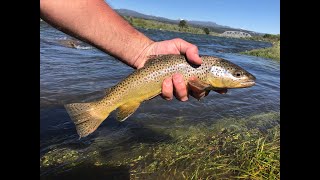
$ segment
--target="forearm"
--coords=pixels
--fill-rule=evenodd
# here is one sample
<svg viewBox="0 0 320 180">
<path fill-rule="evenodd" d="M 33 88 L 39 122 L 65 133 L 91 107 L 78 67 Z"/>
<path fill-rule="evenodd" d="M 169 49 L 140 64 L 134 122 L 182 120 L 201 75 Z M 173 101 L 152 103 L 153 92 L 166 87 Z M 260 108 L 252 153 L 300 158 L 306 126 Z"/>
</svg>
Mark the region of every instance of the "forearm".
<svg viewBox="0 0 320 180">
<path fill-rule="evenodd" d="M 89 43 L 103 51 L 121 60 L 125 63 L 137 69 L 139 62 L 135 62 L 143 56 L 144 51 L 153 41 L 135 29 L 120 16 L 115 12 L 102 0 L 40 0 L 40 12 L 41 18 L 65 33 L 69 34 Z"/>
</svg>

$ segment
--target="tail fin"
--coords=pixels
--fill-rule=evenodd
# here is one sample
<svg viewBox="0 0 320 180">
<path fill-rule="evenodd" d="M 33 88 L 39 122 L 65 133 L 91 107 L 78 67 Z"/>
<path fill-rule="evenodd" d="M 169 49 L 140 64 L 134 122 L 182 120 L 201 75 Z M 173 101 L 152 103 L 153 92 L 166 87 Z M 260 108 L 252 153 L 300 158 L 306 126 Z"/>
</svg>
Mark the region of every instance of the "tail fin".
<svg viewBox="0 0 320 180">
<path fill-rule="evenodd" d="M 83 137 L 87 136 L 96 130 L 101 123 L 108 117 L 109 113 L 105 107 L 104 108 L 103 103 L 96 102 L 92 102 L 90 103 L 80 103 L 66 104 L 65 107 L 69 115 L 76 126 L 77 132 L 81 139 L 81 137 Z"/>
</svg>

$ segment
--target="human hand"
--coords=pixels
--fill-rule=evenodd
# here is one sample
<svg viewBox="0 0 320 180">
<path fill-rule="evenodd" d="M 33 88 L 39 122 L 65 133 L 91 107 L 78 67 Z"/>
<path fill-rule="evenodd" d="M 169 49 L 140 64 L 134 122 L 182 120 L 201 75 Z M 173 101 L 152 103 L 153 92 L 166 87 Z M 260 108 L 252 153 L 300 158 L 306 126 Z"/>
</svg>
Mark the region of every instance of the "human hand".
<svg viewBox="0 0 320 180">
<path fill-rule="evenodd" d="M 139 68 L 143 67 L 145 63 L 148 59 L 148 56 L 152 55 L 169 54 L 181 54 L 186 55 L 188 61 L 196 65 L 201 65 L 202 61 L 199 55 L 197 46 L 178 38 L 176 39 L 154 42 L 147 47 L 144 51 L 139 60 L 135 61 L 137 62 L 136 67 Z M 177 73 L 171 77 L 164 80 L 162 86 L 162 97 L 167 100 L 171 100 L 173 98 L 173 94 L 179 101 L 187 101 L 189 94 L 194 97 L 198 99 L 207 95 L 209 91 L 194 91 L 190 88 L 191 93 L 188 93 L 188 89 L 186 84 L 182 75 Z"/>
</svg>

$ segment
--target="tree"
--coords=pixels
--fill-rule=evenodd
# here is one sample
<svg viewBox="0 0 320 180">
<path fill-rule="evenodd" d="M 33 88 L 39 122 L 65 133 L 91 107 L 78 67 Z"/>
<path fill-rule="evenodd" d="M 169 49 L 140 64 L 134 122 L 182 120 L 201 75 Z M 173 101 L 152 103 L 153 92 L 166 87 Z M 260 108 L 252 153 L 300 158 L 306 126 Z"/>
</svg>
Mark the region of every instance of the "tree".
<svg viewBox="0 0 320 180">
<path fill-rule="evenodd" d="M 263 38 L 275 41 L 280 41 L 280 34 L 275 35 L 271 34 L 266 34 L 262 36 L 264 37 Z"/>
<path fill-rule="evenodd" d="M 204 33 L 208 35 L 210 32 L 208 28 L 204 28 L 203 31 L 206 32 Z"/>
<path fill-rule="evenodd" d="M 269 38 L 273 36 L 270 34 L 266 34 L 262 37 L 265 38 Z"/>
<path fill-rule="evenodd" d="M 187 22 L 185 20 L 181 20 L 179 23 L 179 27 L 183 28 L 187 27 Z"/>
</svg>

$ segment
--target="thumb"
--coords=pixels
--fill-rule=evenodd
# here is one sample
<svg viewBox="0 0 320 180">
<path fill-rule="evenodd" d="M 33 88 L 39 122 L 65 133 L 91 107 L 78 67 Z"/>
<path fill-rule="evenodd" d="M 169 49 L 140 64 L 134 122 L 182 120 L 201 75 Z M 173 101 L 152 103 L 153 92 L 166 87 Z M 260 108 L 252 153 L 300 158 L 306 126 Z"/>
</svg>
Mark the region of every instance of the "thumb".
<svg viewBox="0 0 320 180">
<path fill-rule="evenodd" d="M 185 54 L 188 60 L 188 61 L 196 65 L 201 65 L 202 61 L 200 57 L 199 56 L 198 48 L 197 46 L 190 43 L 179 38 L 175 39 L 174 40 L 175 44 L 178 49 L 180 52 L 180 54 Z"/>
</svg>

